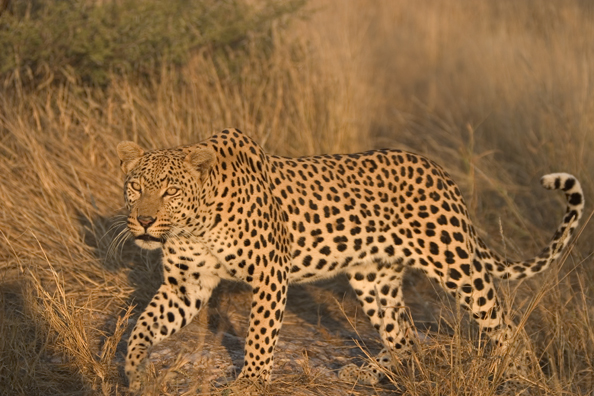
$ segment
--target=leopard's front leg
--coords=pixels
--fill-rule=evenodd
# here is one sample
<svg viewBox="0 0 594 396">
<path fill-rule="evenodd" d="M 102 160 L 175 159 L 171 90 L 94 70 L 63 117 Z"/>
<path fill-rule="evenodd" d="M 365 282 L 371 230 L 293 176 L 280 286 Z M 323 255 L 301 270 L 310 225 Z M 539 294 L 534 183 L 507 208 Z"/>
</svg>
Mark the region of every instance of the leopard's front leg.
<svg viewBox="0 0 594 396">
<path fill-rule="evenodd" d="M 125 369 L 129 382 L 129 390 L 138 391 L 141 387 L 141 383 L 149 353 L 148 349 L 189 323 L 192 319 L 208 301 L 214 289 L 221 279 L 215 276 L 199 275 L 198 279 L 191 283 L 181 282 L 183 280 L 165 276 L 165 280 L 145 310 L 140 316 L 129 338 Z"/>
<path fill-rule="evenodd" d="M 288 268 L 279 268 L 272 265 L 263 270 L 252 282 L 253 292 L 248 335 L 246 336 L 244 366 L 238 378 L 244 378 L 266 382 L 270 379 L 273 362 L 273 356 L 284 314 L 288 284 Z"/>
</svg>

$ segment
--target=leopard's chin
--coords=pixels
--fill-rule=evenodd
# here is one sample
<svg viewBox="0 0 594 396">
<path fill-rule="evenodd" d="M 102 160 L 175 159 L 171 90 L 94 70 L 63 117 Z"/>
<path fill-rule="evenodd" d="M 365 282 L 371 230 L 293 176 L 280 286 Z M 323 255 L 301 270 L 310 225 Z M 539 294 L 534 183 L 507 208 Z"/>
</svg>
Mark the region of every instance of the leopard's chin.
<svg viewBox="0 0 594 396">
<path fill-rule="evenodd" d="M 135 243 L 140 247 L 147 250 L 153 250 L 157 249 L 162 248 L 163 244 L 163 239 L 155 237 L 148 234 L 142 234 L 142 235 L 135 237 Z"/>
</svg>

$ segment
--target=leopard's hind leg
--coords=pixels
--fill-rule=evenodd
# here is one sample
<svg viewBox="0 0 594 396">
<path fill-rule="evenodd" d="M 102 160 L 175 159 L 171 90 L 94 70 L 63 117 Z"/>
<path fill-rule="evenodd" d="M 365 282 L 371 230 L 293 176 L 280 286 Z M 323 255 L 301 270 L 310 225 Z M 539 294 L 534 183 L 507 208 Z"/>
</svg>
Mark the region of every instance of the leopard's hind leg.
<svg viewBox="0 0 594 396">
<path fill-rule="evenodd" d="M 342 368 L 339 374 L 340 379 L 350 382 L 357 382 L 372 385 L 378 383 L 384 376 L 384 370 L 392 371 L 392 353 L 405 356 L 415 344 L 415 333 L 403 300 L 402 281 L 404 270 L 402 264 L 386 264 L 380 263 L 361 268 L 356 268 L 348 273 L 349 281 L 355 292 L 364 310 L 375 329 L 379 331 L 384 347 L 373 362 L 367 363 L 360 367 L 350 364 Z"/>
</svg>

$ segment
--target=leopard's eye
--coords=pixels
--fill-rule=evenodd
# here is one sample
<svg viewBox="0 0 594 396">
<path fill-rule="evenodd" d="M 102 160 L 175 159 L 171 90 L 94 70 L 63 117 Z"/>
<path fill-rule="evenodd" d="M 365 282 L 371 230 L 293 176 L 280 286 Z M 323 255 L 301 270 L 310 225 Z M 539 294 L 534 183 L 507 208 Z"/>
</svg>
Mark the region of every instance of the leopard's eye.
<svg viewBox="0 0 594 396">
<path fill-rule="evenodd" d="M 141 187 L 139 183 L 137 182 L 131 182 L 130 185 L 130 187 L 134 190 L 139 192 L 141 189 Z"/>
<path fill-rule="evenodd" d="M 179 193 L 180 189 L 176 187 L 169 187 L 166 191 L 164 195 L 167 196 L 173 196 Z"/>
</svg>

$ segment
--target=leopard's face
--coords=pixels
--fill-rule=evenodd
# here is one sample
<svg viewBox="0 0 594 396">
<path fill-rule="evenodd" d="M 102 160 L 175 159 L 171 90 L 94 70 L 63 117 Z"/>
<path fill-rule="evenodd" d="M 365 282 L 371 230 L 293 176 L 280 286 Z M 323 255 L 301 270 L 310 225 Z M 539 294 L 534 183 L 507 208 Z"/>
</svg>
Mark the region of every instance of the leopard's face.
<svg viewBox="0 0 594 396">
<path fill-rule="evenodd" d="M 197 155 L 193 152 L 188 153 L 182 150 L 162 150 L 145 153 L 137 146 L 127 141 L 128 146 L 118 147 L 121 152 L 122 168 L 126 174 L 126 179 L 124 188 L 126 205 L 130 212 L 127 221 L 127 225 L 138 246 L 149 250 L 161 248 L 165 240 L 182 236 L 190 237 L 198 221 L 195 215 L 199 208 L 198 197 L 200 188 L 205 179 L 205 171 L 201 166 L 204 155 Z M 126 156 L 131 151 L 135 151 L 130 156 Z"/>
</svg>

